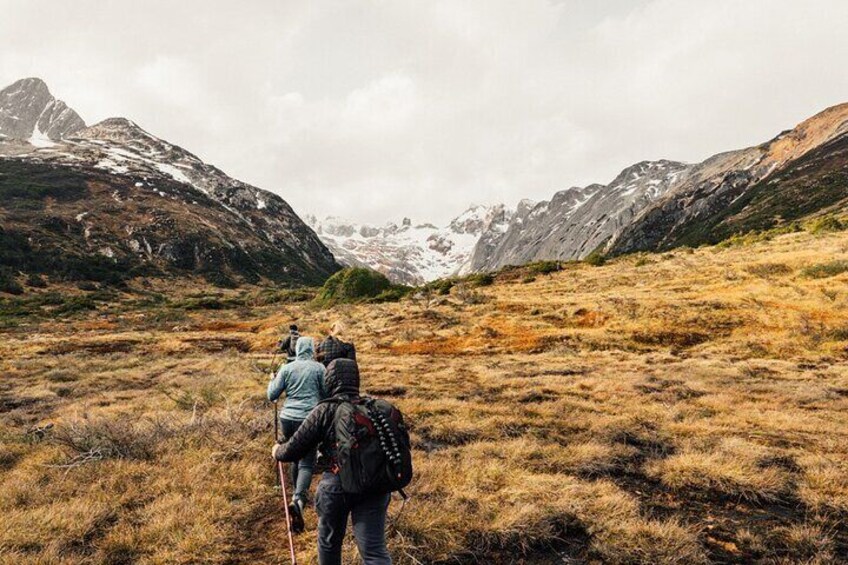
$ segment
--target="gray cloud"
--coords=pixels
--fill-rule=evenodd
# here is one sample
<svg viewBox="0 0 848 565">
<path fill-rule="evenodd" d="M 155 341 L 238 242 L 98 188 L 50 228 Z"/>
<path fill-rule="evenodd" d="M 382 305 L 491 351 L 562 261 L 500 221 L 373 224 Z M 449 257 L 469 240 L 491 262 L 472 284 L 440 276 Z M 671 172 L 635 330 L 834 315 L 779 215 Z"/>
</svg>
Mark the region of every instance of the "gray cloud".
<svg viewBox="0 0 848 565">
<path fill-rule="evenodd" d="M 716 152 L 760 142 L 827 106 L 848 100 L 848 43 L 844 33 L 848 4 L 840 0 L 710 0 L 574 0 L 310 1 L 256 0 L 236 3 L 227 1 L 0 0 L 1 84 L 26 76 L 40 76 L 90 123 L 114 115 L 128 116 L 155 134 L 186 147 L 236 177 L 282 194 L 300 213 L 336 214 L 379 223 L 404 216 L 443 222 L 473 202 L 514 202 L 523 197 L 541 199 L 564 187 L 611 179 L 621 168 L 641 159 L 666 158 L 695 161 Z"/>
</svg>

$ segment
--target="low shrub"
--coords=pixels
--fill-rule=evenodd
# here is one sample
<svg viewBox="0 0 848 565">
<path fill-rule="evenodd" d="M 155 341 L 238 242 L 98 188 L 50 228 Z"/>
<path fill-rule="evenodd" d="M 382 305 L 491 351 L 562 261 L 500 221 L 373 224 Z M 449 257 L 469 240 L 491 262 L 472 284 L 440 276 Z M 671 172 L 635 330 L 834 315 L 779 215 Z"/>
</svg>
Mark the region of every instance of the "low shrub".
<svg viewBox="0 0 848 565">
<path fill-rule="evenodd" d="M 561 270 L 562 266 L 559 261 L 547 260 L 532 263 L 528 265 L 528 268 L 531 273 L 540 274 L 547 274 Z"/>
<path fill-rule="evenodd" d="M 637 259 L 634 264 L 635 267 L 640 267 L 652 264 L 655 262 L 653 261 L 652 261 L 646 257 L 642 256 Z"/>
<path fill-rule="evenodd" d="M 412 291 L 411 287 L 400 285 L 393 285 L 391 288 L 380 293 L 380 294 L 373 298 L 373 302 L 396 302 L 407 296 Z"/>
<path fill-rule="evenodd" d="M 217 270 L 213 271 L 207 271 L 201 274 L 207 282 L 219 288 L 232 289 L 238 288 L 239 285 L 237 281 L 224 271 Z"/>
<path fill-rule="evenodd" d="M 75 296 L 67 298 L 61 305 L 56 307 L 53 313 L 57 315 L 64 315 L 97 309 L 96 301 L 89 296 Z"/>
<path fill-rule="evenodd" d="M 46 281 L 43 276 L 35 273 L 30 273 L 27 277 L 26 281 L 26 285 L 32 288 L 45 288 L 48 286 Z"/>
<path fill-rule="evenodd" d="M 494 278 L 491 274 L 487 273 L 480 273 L 478 274 L 474 274 L 466 277 L 465 282 L 471 286 L 476 287 L 491 286 L 494 282 Z"/>
<path fill-rule="evenodd" d="M 848 223 L 833 215 L 826 215 L 812 220 L 807 226 L 808 231 L 813 234 L 842 231 L 848 229 Z"/>
<path fill-rule="evenodd" d="M 432 292 L 439 295 L 448 295 L 453 287 L 456 283 L 456 279 L 438 279 L 425 284 L 422 288 L 422 290 Z"/>
<path fill-rule="evenodd" d="M 0 269 L 0 292 L 15 295 L 19 295 L 23 293 L 23 287 L 18 282 L 13 271 L 6 269 Z"/>
<path fill-rule="evenodd" d="M 208 296 L 197 296 L 189 298 L 181 302 L 176 303 L 175 307 L 190 311 L 197 310 L 220 310 L 231 309 L 244 306 L 244 300 L 238 297 L 227 297 L 219 295 L 210 295 Z"/>
<path fill-rule="evenodd" d="M 802 275 L 808 278 L 812 278 L 816 279 L 833 277 L 848 271 L 848 261 L 844 260 L 838 260 L 825 263 L 815 264 L 804 268 L 802 271 Z"/>
<path fill-rule="evenodd" d="M 793 233 L 798 233 L 804 230 L 803 226 L 797 221 L 793 221 L 770 229 L 761 231 L 753 230 L 748 232 L 735 234 L 727 238 L 716 244 L 717 249 L 738 247 L 742 247 L 772 240 L 776 236 Z"/>
<path fill-rule="evenodd" d="M 263 306 L 284 303 L 296 303 L 307 302 L 314 299 L 317 294 L 317 290 L 310 288 L 301 288 L 297 289 L 269 290 L 263 290 L 254 297 L 253 303 L 258 306 Z"/>
<path fill-rule="evenodd" d="M 751 274 L 762 278 L 766 278 L 791 274 L 794 271 L 788 266 L 781 263 L 759 263 L 747 267 L 746 271 Z"/>
<path fill-rule="evenodd" d="M 594 252 L 587 256 L 584 260 L 585 263 L 592 266 L 601 266 L 605 265 L 607 261 L 606 256 L 599 252 Z"/>
<path fill-rule="evenodd" d="M 149 421 L 139 422 L 127 416 L 121 419 L 101 419 L 76 421 L 57 428 L 52 437 L 53 441 L 65 449 L 69 459 L 65 465 L 71 466 L 87 462 L 108 459 L 148 460 L 154 457 L 157 447 L 163 440 L 171 435 L 170 427 L 160 422 Z"/>
<path fill-rule="evenodd" d="M 336 273 L 327 280 L 315 299 L 317 303 L 328 306 L 336 303 L 377 302 L 396 301 L 407 295 L 411 289 L 405 286 L 392 284 L 385 275 L 369 269 L 356 267 L 344 269 Z"/>
</svg>

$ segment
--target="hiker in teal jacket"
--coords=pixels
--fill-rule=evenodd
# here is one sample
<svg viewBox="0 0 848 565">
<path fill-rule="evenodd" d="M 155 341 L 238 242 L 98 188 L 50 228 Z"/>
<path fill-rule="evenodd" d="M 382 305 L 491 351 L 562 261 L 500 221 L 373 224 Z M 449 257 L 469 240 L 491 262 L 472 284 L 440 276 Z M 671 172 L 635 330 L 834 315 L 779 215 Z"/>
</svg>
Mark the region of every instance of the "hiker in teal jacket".
<svg viewBox="0 0 848 565">
<path fill-rule="evenodd" d="M 314 342 L 312 337 L 300 336 L 296 343 L 296 358 L 293 362 L 283 365 L 269 383 L 267 393 L 268 399 L 275 402 L 285 391 L 285 399 L 280 417 L 284 440 L 291 438 L 311 411 L 324 397 L 324 382 L 325 367 L 314 359 Z M 294 487 L 294 494 L 290 508 L 293 530 L 303 531 L 303 511 L 306 505 L 306 499 L 312 478 L 316 454 L 314 450 L 305 457 L 290 465 Z"/>
</svg>

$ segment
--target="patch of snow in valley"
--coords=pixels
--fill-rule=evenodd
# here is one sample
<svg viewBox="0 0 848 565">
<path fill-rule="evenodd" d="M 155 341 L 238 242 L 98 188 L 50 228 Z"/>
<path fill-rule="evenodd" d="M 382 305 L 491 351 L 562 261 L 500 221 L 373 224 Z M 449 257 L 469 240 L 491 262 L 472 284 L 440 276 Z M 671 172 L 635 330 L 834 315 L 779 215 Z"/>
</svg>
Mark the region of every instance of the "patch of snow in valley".
<svg viewBox="0 0 848 565">
<path fill-rule="evenodd" d="M 52 147 L 57 144 L 49 138 L 46 134 L 40 131 L 38 125 L 36 125 L 33 131 L 31 136 L 28 140 L 29 143 L 34 146 L 40 148 L 48 148 Z"/>
</svg>

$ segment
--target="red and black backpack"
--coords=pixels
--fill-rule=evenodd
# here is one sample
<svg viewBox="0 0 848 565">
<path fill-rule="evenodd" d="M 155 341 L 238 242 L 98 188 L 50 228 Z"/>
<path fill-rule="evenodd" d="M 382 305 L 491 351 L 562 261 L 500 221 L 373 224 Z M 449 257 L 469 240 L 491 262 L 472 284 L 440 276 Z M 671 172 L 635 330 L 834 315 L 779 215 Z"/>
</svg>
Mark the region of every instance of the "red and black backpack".
<svg viewBox="0 0 848 565">
<path fill-rule="evenodd" d="M 384 493 L 399 491 L 406 498 L 403 490 L 412 480 L 413 472 L 409 434 L 400 411 L 388 401 L 366 397 L 353 399 L 337 398 L 329 400 L 338 403 L 334 418 L 338 472 L 344 492 L 355 494 Z"/>
</svg>

